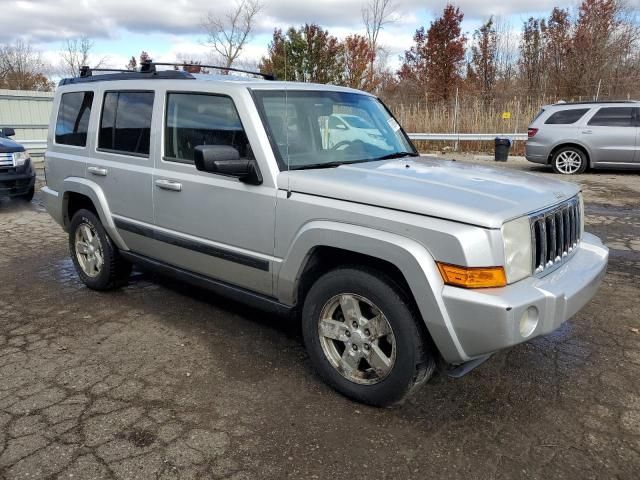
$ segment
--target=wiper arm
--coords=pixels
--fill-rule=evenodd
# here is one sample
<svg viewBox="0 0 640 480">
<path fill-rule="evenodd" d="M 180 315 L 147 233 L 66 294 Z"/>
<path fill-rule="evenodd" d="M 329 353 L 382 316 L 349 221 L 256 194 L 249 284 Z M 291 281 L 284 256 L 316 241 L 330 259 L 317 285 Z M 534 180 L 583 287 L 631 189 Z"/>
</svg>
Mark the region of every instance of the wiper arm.
<svg viewBox="0 0 640 480">
<path fill-rule="evenodd" d="M 361 159 L 357 160 L 341 161 L 336 161 L 296 166 L 290 170 L 318 169 L 325 168 L 333 168 L 345 165 L 368 162 L 374 161 L 379 159 Z"/>
<path fill-rule="evenodd" d="M 419 156 L 419 154 L 412 152 L 395 152 L 390 154 L 389 154 L 376 158 L 376 160 L 381 160 L 394 159 L 408 157 L 415 157 Z"/>
</svg>

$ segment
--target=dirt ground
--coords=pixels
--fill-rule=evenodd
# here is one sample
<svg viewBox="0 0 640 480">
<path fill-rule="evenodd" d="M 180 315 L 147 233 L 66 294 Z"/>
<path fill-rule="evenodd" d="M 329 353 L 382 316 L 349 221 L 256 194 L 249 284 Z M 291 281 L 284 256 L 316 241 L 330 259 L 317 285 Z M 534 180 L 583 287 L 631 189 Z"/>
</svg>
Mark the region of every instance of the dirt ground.
<svg viewBox="0 0 640 480">
<path fill-rule="evenodd" d="M 369 408 L 349 401 L 327 388 L 312 372 L 296 323 L 272 317 L 163 278 L 135 272 L 128 287 L 113 293 L 94 293 L 80 283 L 69 260 L 65 235 L 43 210 L 38 197 L 29 205 L 6 199 L 0 200 L 0 478 L 152 479 L 205 478 L 254 479 L 304 478 L 447 479 L 636 479 L 640 477 L 640 272 L 640 173 L 605 172 L 575 177 L 585 191 L 588 230 L 602 237 L 611 250 L 609 271 L 602 289 L 588 306 L 554 334 L 497 354 L 469 375 L 457 380 L 437 377 L 403 405 L 388 409 Z M 498 166 L 551 175 L 548 171 L 517 159 Z M 468 155 L 457 160 L 494 164 Z"/>
</svg>

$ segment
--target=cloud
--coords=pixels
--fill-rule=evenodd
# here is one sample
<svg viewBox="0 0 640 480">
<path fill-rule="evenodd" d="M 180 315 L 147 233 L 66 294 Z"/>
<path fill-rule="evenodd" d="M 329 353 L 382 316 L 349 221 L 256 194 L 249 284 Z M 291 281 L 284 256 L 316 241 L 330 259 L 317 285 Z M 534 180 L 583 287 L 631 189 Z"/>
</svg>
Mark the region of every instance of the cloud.
<svg viewBox="0 0 640 480">
<path fill-rule="evenodd" d="M 93 38 L 111 38 L 123 30 L 137 33 L 156 32 L 175 34 L 201 34 L 201 19 L 209 10 L 219 14 L 229 9 L 232 2 L 213 2 L 207 0 L 40 0 L 5 0 L 0 19 L 0 42 L 10 41 L 16 38 L 25 38 L 36 43 L 52 42 L 82 35 L 87 35 Z M 312 2 L 296 0 L 267 0 L 258 22 L 257 33 L 271 32 L 276 25 L 282 27 L 314 22 L 331 29 L 336 28 L 361 29 L 361 9 L 366 0 L 323 0 Z M 506 16 L 530 11 L 532 7 L 529 0 L 460 0 L 456 2 L 468 18 L 485 18 L 492 14 Z M 433 15 L 441 11 L 448 0 L 439 0 L 429 3 L 427 9 L 423 0 L 397 0 L 396 14 L 398 23 L 404 24 L 415 19 L 420 24 L 427 24 Z M 534 9 L 549 12 L 556 0 L 538 0 Z"/>
</svg>

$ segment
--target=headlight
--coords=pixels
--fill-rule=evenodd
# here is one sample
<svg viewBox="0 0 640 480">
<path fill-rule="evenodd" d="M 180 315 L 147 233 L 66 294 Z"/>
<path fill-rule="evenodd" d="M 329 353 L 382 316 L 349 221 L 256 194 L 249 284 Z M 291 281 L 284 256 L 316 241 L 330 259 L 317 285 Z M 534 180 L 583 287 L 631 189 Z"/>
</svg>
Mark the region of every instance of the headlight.
<svg viewBox="0 0 640 480">
<path fill-rule="evenodd" d="M 502 233 L 504 247 L 505 261 L 504 266 L 508 283 L 512 283 L 532 275 L 532 249 L 531 230 L 529 218 L 525 216 L 511 221 L 504 224 L 501 229 Z"/>
<path fill-rule="evenodd" d="M 30 158 L 29 154 L 25 151 L 21 151 L 23 152 L 14 152 L 13 155 L 13 162 L 15 167 L 20 167 L 25 165 L 25 164 Z"/>
</svg>

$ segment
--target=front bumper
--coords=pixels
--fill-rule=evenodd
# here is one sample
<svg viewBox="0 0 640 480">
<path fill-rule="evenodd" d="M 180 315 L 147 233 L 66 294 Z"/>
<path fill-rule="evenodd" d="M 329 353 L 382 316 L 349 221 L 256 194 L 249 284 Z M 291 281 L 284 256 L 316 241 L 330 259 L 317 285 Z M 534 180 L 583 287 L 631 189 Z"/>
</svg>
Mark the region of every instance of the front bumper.
<svg viewBox="0 0 640 480">
<path fill-rule="evenodd" d="M 469 290 L 447 286 L 443 287 L 443 299 L 455 333 L 467 358 L 476 358 L 529 340 L 553 331 L 578 312 L 596 293 L 605 275 L 608 258 L 608 248 L 595 236 L 585 233 L 574 255 L 562 266 L 553 272 L 541 278 L 531 277 L 502 288 L 479 290 Z"/>
<path fill-rule="evenodd" d="M 0 173 L 0 196 L 14 196 L 23 195 L 29 192 L 30 189 L 34 187 L 36 176 L 34 172 L 29 168 L 27 172 L 23 173 Z"/>
</svg>

